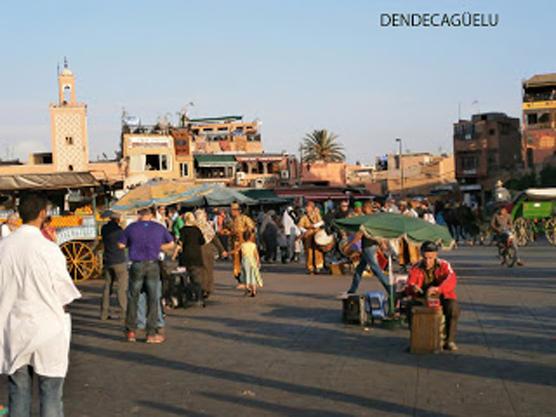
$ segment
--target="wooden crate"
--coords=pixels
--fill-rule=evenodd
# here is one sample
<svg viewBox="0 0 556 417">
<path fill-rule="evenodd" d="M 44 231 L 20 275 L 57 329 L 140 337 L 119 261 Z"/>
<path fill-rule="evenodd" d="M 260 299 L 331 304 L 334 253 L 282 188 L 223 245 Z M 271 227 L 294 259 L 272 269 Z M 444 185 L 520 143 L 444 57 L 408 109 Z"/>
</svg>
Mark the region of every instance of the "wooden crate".
<svg viewBox="0 0 556 417">
<path fill-rule="evenodd" d="M 342 305 L 343 309 L 342 314 L 342 319 L 344 323 L 351 324 L 357 324 L 362 326 L 367 325 L 368 321 L 368 315 L 366 309 L 366 297 L 362 295 L 354 294 L 349 294 L 348 297 L 342 300 Z"/>
<path fill-rule="evenodd" d="M 419 354 L 424 353 L 436 353 L 442 351 L 442 328 L 443 316 L 442 309 L 417 306 L 414 306 L 412 310 L 412 319 L 410 339 L 410 352 Z"/>
</svg>

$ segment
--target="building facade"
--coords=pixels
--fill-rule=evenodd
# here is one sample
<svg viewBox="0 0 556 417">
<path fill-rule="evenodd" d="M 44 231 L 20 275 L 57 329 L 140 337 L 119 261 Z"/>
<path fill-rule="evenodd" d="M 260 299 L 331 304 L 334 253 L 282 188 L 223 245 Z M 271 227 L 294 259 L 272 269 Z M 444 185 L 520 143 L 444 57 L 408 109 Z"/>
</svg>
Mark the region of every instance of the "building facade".
<svg viewBox="0 0 556 417">
<path fill-rule="evenodd" d="M 522 145 L 519 119 L 510 117 L 503 113 L 480 113 L 472 116 L 471 120 L 460 120 L 454 124 L 453 146 L 454 151 L 456 178 L 462 189 L 472 191 L 483 194 L 483 202 L 486 192 L 487 196 L 494 188 L 496 181 L 509 179 L 523 168 L 522 151 Z"/>
<path fill-rule="evenodd" d="M 190 119 L 182 119 L 182 126 L 176 127 L 167 122 L 146 126 L 138 124 L 134 125 L 123 123 L 121 149 L 125 167 L 127 185 L 133 185 L 155 178 L 169 178 L 200 183 L 213 182 L 242 187 L 270 188 L 280 185 L 287 185 L 296 180 L 296 162 L 294 157 L 284 153 L 267 153 L 263 151 L 260 129 L 260 121 L 244 122 L 241 116 L 225 116 L 212 118 Z"/>
<path fill-rule="evenodd" d="M 370 176 L 366 184 L 367 189 L 376 193 L 405 195 L 410 194 L 425 194 L 429 192 L 435 187 L 455 182 L 454 156 L 450 154 L 435 155 L 427 152 L 412 153 L 396 154 L 389 154 L 378 159 L 375 168 L 366 176 Z M 356 177 L 348 184 L 354 187 Z M 355 172 L 361 170 L 356 168 Z"/>
<path fill-rule="evenodd" d="M 523 135 L 524 141 L 523 146 L 524 160 L 527 168 L 539 171 L 546 164 L 550 164 L 556 154 L 556 73 L 536 75 L 523 82 L 522 86 L 523 96 L 522 111 L 523 109 Z"/>
</svg>

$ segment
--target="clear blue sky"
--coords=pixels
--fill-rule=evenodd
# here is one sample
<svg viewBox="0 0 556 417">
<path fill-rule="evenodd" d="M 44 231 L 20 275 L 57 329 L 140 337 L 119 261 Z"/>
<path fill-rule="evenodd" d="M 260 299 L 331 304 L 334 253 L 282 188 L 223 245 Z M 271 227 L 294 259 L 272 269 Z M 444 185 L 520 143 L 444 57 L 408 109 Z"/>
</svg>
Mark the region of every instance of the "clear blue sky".
<svg viewBox="0 0 556 417">
<path fill-rule="evenodd" d="M 452 123 L 457 119 L 458 101 L 464 118 L 479 111 L 503 111 L 518 117 L 520 113 L 520 80 L 536 73 L 556 72 L 553 41 L 556 37 L 556 4 L 553 0 L 505 1 L 408 0 L 314 1 L 310 0 L 254 1 L 152 1 L 22 1 L 3 4 L 0 16 L 0 40 L 2 59 L 0 70 L 0 157 L 6 157 L 6 149 L 26 159 L 29 152 L 50 149 L 48 104 L 56 99 L 56 65 L 66 55 L 77 78 L 77 99 L 88 104 L 91 160 L 104 151 L 111 157 L 119 142 L 120 118 L 122 106 L 145 122 L 154 122 L 158 116 L 178 111 L 186 102 L 194 101 L 192 116 L 242 114 L 248 119 L 260 118 L 263 122 L 263 140 L 266 151 L 296 151 L 302 135 L 315 128 L 328 128 L 339 135 L 350 161 L 372 162 L 375 155 L 395 150 L 394 137 L 402 137 L 407 150 L 452 151 Z M 500 21 L 498 28 L 381 28 L 378 23 L 381 12 L 472 12 L 499 13 Z"/>
</svg>

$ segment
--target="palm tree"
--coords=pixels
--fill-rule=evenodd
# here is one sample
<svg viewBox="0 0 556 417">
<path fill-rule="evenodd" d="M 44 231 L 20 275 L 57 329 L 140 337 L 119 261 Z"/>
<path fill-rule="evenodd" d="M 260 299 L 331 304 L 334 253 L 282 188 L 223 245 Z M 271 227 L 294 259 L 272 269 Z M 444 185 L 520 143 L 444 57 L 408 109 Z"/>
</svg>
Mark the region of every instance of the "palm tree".
<svg viewBox="0 0 556 417">
<path fill-rule="evenodd" d="M 316 161 L 333 162 L 341 162 L 345 160 L 345 156 L 343 152 L 343 146 L 336 141 L 338 137 L 337 135 L 325 129 L 313 130 L 313 132 L 306 134 L 301 145 L 301 150 L 303 154 L 303 162 L 311 163 Z"/>
</svg>

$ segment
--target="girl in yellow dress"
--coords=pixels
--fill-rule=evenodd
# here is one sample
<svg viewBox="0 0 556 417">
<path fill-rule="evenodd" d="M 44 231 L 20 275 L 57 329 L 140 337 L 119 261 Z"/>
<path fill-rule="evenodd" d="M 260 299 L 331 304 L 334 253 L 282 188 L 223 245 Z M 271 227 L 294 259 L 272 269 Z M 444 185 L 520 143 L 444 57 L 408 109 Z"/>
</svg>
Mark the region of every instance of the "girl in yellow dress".
<svg viewBox="0 0 556 417">
<path fill-rule="evenodd" d="M 260 273 L 260 259 L 255 241 L 255 235 L 250 230 L 245 231 L 243 236 L 244 240 L 240 247 L 241 257 L 241 282 L 245 284 L 246 288 L 246 295 L 249 295 L 255 298 L 257 286 L 263 287 L 262 279 Z"/>
</svg>

